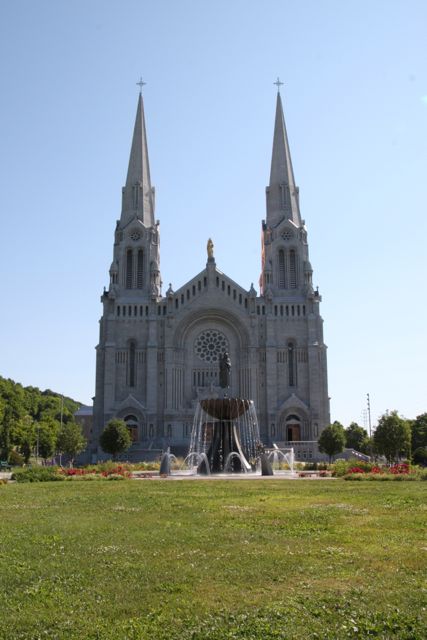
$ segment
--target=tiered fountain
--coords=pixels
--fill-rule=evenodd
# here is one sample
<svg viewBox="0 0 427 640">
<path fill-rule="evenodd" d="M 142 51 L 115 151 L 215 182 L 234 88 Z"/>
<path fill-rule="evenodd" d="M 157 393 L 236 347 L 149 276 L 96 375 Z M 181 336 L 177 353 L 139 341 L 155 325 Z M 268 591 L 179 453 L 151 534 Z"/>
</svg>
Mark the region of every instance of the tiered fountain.
<svg viewBox="0 0 427 640">
<path fill-rule="evenodd" d="M 253 401 L 243 398 L 229 397 L 231 361 L 226 351 L 220 358 L 220 377 L 221 397 L 204 399 L 199 402 L 194 419 L 189 454 L 186 459 L 192 464 L 197 466 L 198 474 L 205 474 L 227 472 L 231 473 L 254 472 L 261 452 L 261 446 L 257 418 Z"/>
</svg>

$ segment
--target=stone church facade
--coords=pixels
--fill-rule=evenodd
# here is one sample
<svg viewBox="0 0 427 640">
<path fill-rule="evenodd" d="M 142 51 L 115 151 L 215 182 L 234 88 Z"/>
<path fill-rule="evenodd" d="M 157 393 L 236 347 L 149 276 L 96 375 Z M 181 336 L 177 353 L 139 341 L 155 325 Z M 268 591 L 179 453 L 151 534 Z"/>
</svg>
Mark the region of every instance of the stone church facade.
<svg viewBox="0 0 427 640">
<path fill-rule="evenodd" d="M 102 296 L 103 311 L 97 353 L 93 427 L 90 451 L 93 460 L 103 455 L 99 445 L 99 436 L 108 420 L 117 416 L 127 423 L 133 443 L 127 455 L 134 460 L 145 458 L 148 451 L 169 446 L 173 452 L 183 454 L 188 450 L 194 413 L 198 399 L 219 394 L 219 356 L 227 350 L 232 362 L 230 395 L 254 399 L 263 443 L 287 445 L 314 441 L 329 422 L 326 351 L 319 305 L 322 297 L 313 288 L 306 229 L 300 215 L 298 188 L 295 183 L 280 94 L 277 98 L 270 180 L 266 193 L 266 218 L 262 222 L 262 266 L 258 294 L 253 286 L 247 291 L 217 268 L 212 241 L 207 244 L 207 262 L 199 273 L 174 292 L 171 287 L 162 296 L 161 288 L 159 223 L 155 218 L 155 191 L 151 184 L 143 99 L 139 97 L 126 183 L 122 191 L 122 212 L 116 225 L 109 286 Z"/>
</svg>

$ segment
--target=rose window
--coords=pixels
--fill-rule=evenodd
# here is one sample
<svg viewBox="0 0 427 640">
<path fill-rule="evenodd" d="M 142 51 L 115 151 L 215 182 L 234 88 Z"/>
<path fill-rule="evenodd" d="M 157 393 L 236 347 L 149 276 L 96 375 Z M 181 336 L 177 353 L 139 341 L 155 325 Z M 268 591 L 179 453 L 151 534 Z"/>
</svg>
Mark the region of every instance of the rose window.
<svg viewBox="0 0 427 640">
<path fill-rule="evenodd" d="M 130 236 L 133 241 L 138 241 L 141 237 L 141 235 L 139 231 L 138 230 L 134 230 L 131 234 Z"/>
<path fill-rule="evenodd" d="M 293 234 L 292 231 L 288 230 L 287 230 L 283 232 L 282 237 L 285 241 L 291 240 L 293 238 Z"/>
<path fill-rule="evenodd" d="M 224 334 L 216 330 L 206 330 L 198 336 L 195 342 L 195 353 L 200 359 L 208 363 L 215 363 L 219 362 L 220 355 L 228 350 L 228 341 Z"/>
</svg>

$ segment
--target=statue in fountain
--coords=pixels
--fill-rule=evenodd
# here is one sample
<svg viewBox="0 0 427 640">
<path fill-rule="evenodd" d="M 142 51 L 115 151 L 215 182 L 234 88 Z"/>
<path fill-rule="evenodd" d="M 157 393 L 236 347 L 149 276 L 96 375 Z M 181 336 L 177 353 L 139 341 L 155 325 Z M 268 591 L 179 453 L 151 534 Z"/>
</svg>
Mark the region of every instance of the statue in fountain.
<svg viewBox="0 0 427 640">
<path fill-rule="evenodd" d="M 229 353 L 225 352 L 220 355 L 219 366 L 219 379 L 220 387 L 224 389 L 230 387 L 231 359 L 230 361 Z"/>
</svg>

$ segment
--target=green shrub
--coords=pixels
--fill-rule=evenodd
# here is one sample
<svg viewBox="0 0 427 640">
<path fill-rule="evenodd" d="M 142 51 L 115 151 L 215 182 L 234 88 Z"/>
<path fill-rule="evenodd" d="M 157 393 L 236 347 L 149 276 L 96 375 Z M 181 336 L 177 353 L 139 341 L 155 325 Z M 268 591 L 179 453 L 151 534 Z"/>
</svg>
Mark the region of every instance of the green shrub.
<svg viewBox="0 0 427 640">
<path fill-rule="evenodd" d="M 20 483 L 24 483 L 56 481 L 60 481 L 64 480 L 64 476 L 60 475 L 57 467 L 32 467 L 30 468 L 17 470 L 12 475 L 12 479 Z"/>
<path fill-rule="evenodd" d="M 112 481 L 121 480 L 125 480 L 126 478 L 126 477 L 120 474 L 114 474 L 114 473 L 109 475 L 105 478 L 108 480 L 114 480 Z"/>
<path fill-rule="evenodd" d="M 332 466 L 333 474 L 334 476 L 338 477 L 342 477 L 347 474 L 347 472 L 350 467 L 350 466 L 346 460 L 342 459 L 337 459 Z"/>
<path fill-rule="evenodd" d="M 425 466 L 427 466 L 427 447 L 418 447 L 413 453 L 412 459 L 413 459 L 414 464 Z"/>
<path fill-rule="evenodd" d="M 11 450 L 9 454 L 9 464 L 12 466 L 23 466 L 23 465 L 25 461 L 24 457 L 18 452 L 14 450 Z"/>
</svg>

